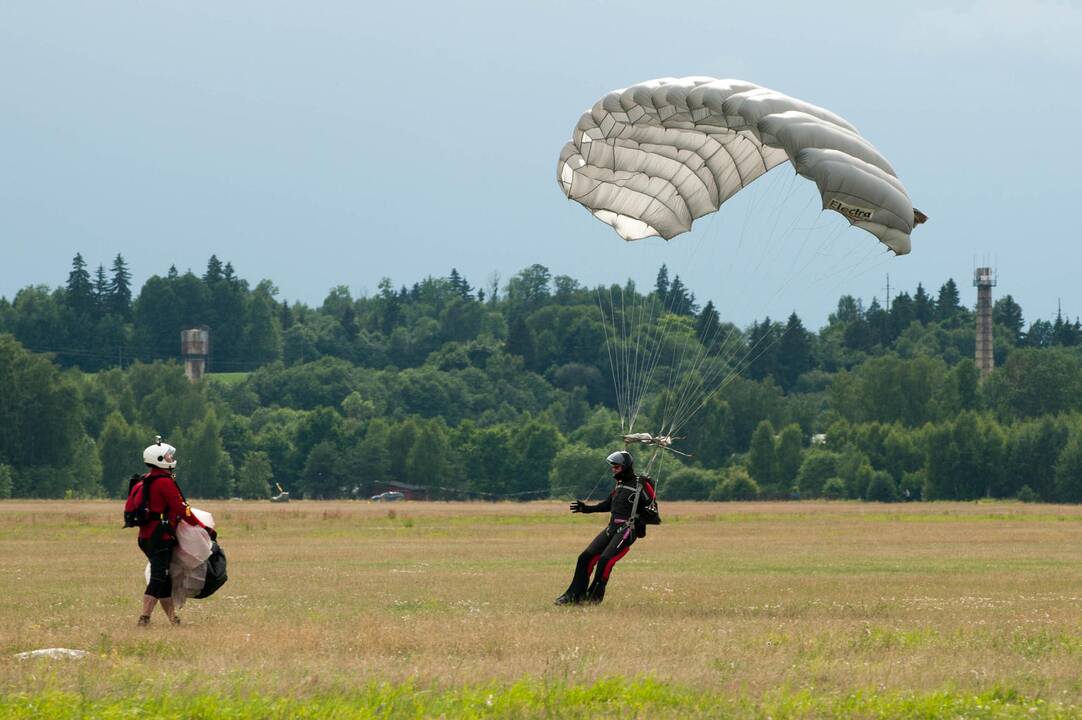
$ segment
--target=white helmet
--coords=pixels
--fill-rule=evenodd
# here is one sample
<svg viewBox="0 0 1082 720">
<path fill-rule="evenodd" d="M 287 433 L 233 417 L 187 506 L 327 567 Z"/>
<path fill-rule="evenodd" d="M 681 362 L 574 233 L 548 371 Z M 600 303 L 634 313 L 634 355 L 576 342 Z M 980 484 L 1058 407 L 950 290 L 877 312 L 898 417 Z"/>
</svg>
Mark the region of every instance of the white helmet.
<svg viewBox="0 0 1082 720">
<path fill-rule="evenodd" d="M 162 442 L 160 436 L 156 436 L 156 443 L 145 448 L 143 452 L 143 459 L 145 464 L 164 469 L 173 469 L 176 465 L 176 461 L 174 457 L 176 450 L 173 446 Z"/>
<path fill-rule="evenodd" d="M 606 459 L 610 465 L 620 465 L 626 469 L 631 468 L 633 464 L 632 456 L 627 451 L 617 451 L 610 454 Z"/>
</svg>

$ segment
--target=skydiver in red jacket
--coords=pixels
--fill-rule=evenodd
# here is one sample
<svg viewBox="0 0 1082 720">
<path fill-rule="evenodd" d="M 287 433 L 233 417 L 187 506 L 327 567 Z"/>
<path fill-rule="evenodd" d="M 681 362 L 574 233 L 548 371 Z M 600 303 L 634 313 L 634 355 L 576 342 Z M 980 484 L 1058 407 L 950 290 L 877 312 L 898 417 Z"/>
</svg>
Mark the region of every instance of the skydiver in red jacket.
<svg viewBox="0 0 1082 720">
<path fill-rule="evenodd" d="M 169 569 L 174 547 L 177 543 L 174 529 L 180 521 L 206 528 L 212 539 L 216 536 L 214 530 L 205 526 L 192 512 L 176 482 L 173 470 L 176 466 L 175 447 L 161 442 L 160 436 L 157 443 L 149 446 L 143 451 L 143 461 L 150 470 L 142 476 L 133 476 L 125 509 L 126 514 L 137 511 L 142 503 L 142 494 L 146 486 L 150 488 L 147 504 L 148 518 L 139 525 L 138 545 L 150 562 L 150 580 L 145 589 L 142 612 L 138 621 L 139 626 L 148 625 L 154 608 L 159 601 L 170 622 L 176 626 L 180 621 L 176 615 L 172 598 L 172 580 Z"/>
</svg>

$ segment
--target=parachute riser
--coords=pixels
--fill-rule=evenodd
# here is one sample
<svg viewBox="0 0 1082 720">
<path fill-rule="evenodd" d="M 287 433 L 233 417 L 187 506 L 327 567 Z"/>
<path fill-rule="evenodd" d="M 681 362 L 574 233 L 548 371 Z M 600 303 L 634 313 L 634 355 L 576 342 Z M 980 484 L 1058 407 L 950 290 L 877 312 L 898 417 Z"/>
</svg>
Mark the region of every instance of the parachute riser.
<svg viewBox="0 0 1082 720">
<path fill-rule="evenodd" d="M 675 449 L 672 446 L 673 441 L 685 439 L 683 436 L 675 437 L 668 435 L 659 435 L 655 436 L 644 432 L 642 433 L 622 434 L 622 439 L 625 445 L 640 444 L 652 446 L 656 449 L 650 459 L 649 463 L 652 463 L 660 450 L 666 450 L 685 457 L 692 457 L 692 455 Z"/>
</svg>

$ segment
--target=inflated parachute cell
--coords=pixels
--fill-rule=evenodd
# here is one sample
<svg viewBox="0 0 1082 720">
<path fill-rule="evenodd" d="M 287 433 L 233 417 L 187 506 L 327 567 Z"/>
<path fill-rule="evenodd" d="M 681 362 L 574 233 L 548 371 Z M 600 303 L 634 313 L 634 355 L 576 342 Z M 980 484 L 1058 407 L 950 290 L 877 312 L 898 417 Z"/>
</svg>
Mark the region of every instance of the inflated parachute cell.
<svg viewBox="0 0 1082 720">
<path fill-rule="evenodd" d="M 690 229 L 694 220 L 719 209 L 720 205 L 770 169 L 789 160 L 798 174 L 816 182 L 825 208 L 839 212 L 853 224 L 873 234 L 897 254 L 909 253 L 911 230 L 927 217 L 915 209 L 889 162 L 847 121 L 830 111 L 745 81 L 702 77 L 656 79 L 607 94 L 579 119 L 572 137 L 559 154 L 558 180 L 566 196 L 580 203 L 627 241 L 657 235 L 669 239 Z"/>
</svg>

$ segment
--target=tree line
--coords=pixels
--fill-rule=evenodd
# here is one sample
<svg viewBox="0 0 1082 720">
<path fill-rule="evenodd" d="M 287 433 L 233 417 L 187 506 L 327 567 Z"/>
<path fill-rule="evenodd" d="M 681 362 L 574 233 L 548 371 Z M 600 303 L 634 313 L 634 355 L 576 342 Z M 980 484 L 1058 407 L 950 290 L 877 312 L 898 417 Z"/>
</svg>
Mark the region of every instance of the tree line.
<svg viewBox="0 0 1082 720">
<path fill-rule="evenodd" d="M 332 289 L 319 307 L 281 301 L 269 280 L 252 286 L 213 255 L 202 276 L 173 269 L 150 278 L 134 297 L 123 257 L 91 274 L 78 254 L 63 287 L 27 286 L 10 301 L 0 297 L 0 497 L 119 496 L 148 441 L 158 432 L 179 448 L 179 476 L 188 494 L 203 497 L 267 497 L 276 483 L 307 498 L 364 497 L 395 482 L 418 486 L 431 498 L 531 498 L 588 494 L 606 481 L 602 459 L 617 441 L 620 429 L 597 293 L 615 290 L 629 297 L 659 300 L 677 333 L 693 344 L 724 326 L 743 347 L 758 349 L 702 408 L 681 446 L 691 457 L 670 456 L 658 481 L 664 498 L 828 497 L 883 500 L 1003 497 L 1069 502 L 1082 501 L 1082 326 L 1061 316 L 1025 324 L 1021 307 L 1008 294 L 994 303 L 997 369 L 981 383 L 974 363 L 975 319 L 950 278 L 933 294 L 920 285 L 881 304 L 843 296 L 823 328 L 809 332 L 795 311 L 783 322 L 766 318 L 737 329 L 662 266 L 653 288 L 590 288 L 537 264 L 479 289 L 456 271 L 397 287 L 385 278 L 374 293 L 355 298 L 345 286 Z M 202 383 L 188 383 L 178 362 L 180 329 L 203 324 L 211 328 L 211 374 Z M 659 416 L 669 388 L 657 380 L 647 393 L 642 426 Z"/>
</svg>

